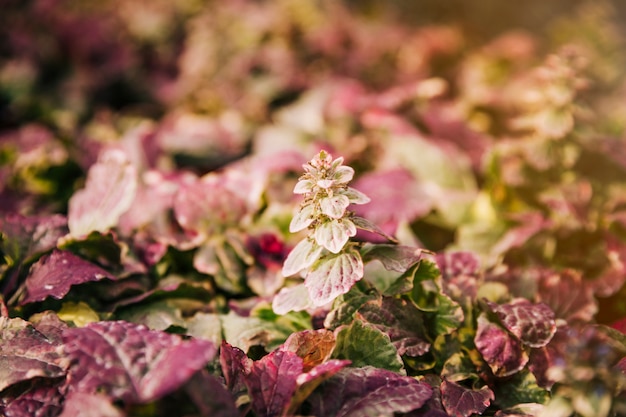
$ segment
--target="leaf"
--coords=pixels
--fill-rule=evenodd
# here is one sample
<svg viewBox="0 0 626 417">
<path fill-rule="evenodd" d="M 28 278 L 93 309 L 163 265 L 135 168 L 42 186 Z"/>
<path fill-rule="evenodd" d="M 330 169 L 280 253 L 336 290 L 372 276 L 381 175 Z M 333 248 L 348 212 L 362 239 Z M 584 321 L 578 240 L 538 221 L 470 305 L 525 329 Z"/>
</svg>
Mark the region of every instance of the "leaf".
<svg viewBox="0 0 626 417">
<path fill-rule="evenodd" d="M 437 294 L 437 311 L 433 320 L 437 334 L 447 334 L 452 332 L 457 329 L 462 325 L 465 318 L 462 308 L 458 304 L 445 294 Z"/>
<path fill-rule="evenodd" d="M 517 298 L 506 304 L 497 304 L 489 301 L 485 301 L 487 305 L 498 317 L 504 326 L 513 334 L 525 344 L 534 348 L 545 346 L 550 340 L 556 332 L 556 325 L 553 311 L 544 303 L 533 304 L 529 300 L 522 298 Z"/>
<path fill-rule="evenodd" d="M 559 273 L 551 272 L 542 275 L 539 279 L 537 294 L 537 300 L 546 304 L 553 310 L 555 318 L 565 319 L 570 325 L 579 322 L 587 323 L 592 321 L 598 309 L 592 285 L 584 281 L 580 273 L 573 270 L 566 270 Z"/>
<path fill-rule="evenodd" d="M 297 378 L 302 372 L 302 359 L 292 352 L 276 350 L 253 363 L 249 373 L 244 375 L 244 380 L 249 392 L 253 409 L 257 415 L 268 417 L 281 416 L 288 406 L 297 388 Z"/>
<path fill-rule="evenodd" d="M 356 227 L 363 230 L 377 234 L 381 236 L 389 241 L 393 242 L 397 242 L 397 239 L 390 235 L 384 232 L 383 230 L 373 223 L 366 219 L 358 216 L 351 216 L 350 218 Z"/>
<path fill-rule="evenodd" d="M 223 417 L 230 417 L 239 415 L 233 396 L 227 390 L 217 377 L 210 374 L 205 370 L 201 370 L 195 374 L 186 384 L 185 390 L 190 399 L 196 407 L 200 416 Z"/>
<path fill-rule="evenodd" d="M 323 363 L 330 357 L 331 353 L 335 346 L 335 337 L 333 332 L 323 329 L 317 330 L 306 330 L 294 333 L 289 336 L 280 349 L 293 352 L 303 359 L 303 371 L 308 372 L 314 367 Z"/>
<path fill-rule="evenodd" d="M 424 250 L 417 248 L 402 245 L 380 244 L 372 244 L 364 247 L 361 252 L 364 263 L 367 263 L 376 260 L 380 261 L 386 269 L 402 273 L 406 272 L 410 268 L 421 260 L 421 256 Z"/>
<path fill-rule="evenodd" d="M 368 172 L 361 175 L 355 183 L 355 187 L 362 191 L 371 198 L 371 202 L 364 206 L 355 208 L 357 215 L 368 219 L 391 233 L 395 231 L 401 222 L 411 223 L 415 220 L 424 216 L 430 212 L 433 206 L 433 198 L 429 196 L 423 183 L 419 182 L 410 172 L 403 168 Z M 377 233 L 377 231 L 365 229 Z"/>
<path fill-rule="evenodd" d="M 550 375 L 549 369 L 556 369 L 562 362 L 566 355 L 571 343 L 571 337 L 568 326 L 559 326 L 556 333 L 547 345 L 540 348 L 532 349 L 530 353 L 528 368 L 534 375 L 539 386 L 548 389 L 552 388 L 555 381 Z"/>
<path fill-rule="evenodd" d="M 178 336 L 151 330 L 143 326 L 121 321 L 92 323 L 82 328 L 68 328 L 63 335 L 65 354 L 72 363 L 69 372 L 72 390 L 76 392 L 89 393 L 102 392 L 113 398 L 122 400 L 128 403 L 147 403 L 176 390 L 188 380 L 197 371 L 205 366 L 216 354 L 216 349 L 212 342 L 196 339 L 184 341 Z"/>
<path fill-rule="evenodd" d="M 201 178 L 183 185 L 174 196 L 173 209 L 176 220 L 184 230 L 203 237 L 207 237 L 216 234 L 220 234 L 230 227 L 237 227 L 247 212 L 246 200 L 233 189 L 226 175 L 212 172 Z"/>
<path fill-rule="evenodd" d="M 349 199 L 349 204 L 355 204 L 360 205 L 369 203 L 372 200 L 368 196 L 361 192 L 355 189 L 350 187 L 346 187 L 345 189 L 341 189 L 337 190 L 338 194 L 345 196 Z"/>
<path fill-rule="evenodd" d="M 349 199 L 344 195 L 338 194 L 334 194 L 336 195 L 320 198 L 319 202 L 321 213 L 331 218 L 335 219 L 339 219 L 343 217 L 347 208 L 350 203 Z"/>
<path fill-rule="evenodd" d="M 232 310 L 227 314 L 220 315 L 224 339 L 233 345 L 247 352 L 254 346 L 263 346 L 270 350 L 276 347 L 286 339 L 288 335 L 295 331 L 303 330 L 301 323 L 302 316 L 307 316 L 306 313 L 293 313 L 282 315 L 278 315 L 274 313 L 269 305 L 262 303 L 262 312 L 258 306 L 250 312 L 249 316 L 242 316 L 237 314 Z"/>
<path fill-rule="evenodd" d="M 369 301 L 378 299 L 380 296 L 373 292 L 365 293 L 360 290 L 356 285 L 349 292 L 337 298 L 334 304 L 334 308 L 327 314 L 323 324 L 325 328 L 333 330 L 342 325 L 346 324 L 350 324 L 353 320 L 356 313 L 362 305 Z"/>
<path fill-rule="evenodd" d="M 0 403 L 0 411 L 4 417 L 47 417 L 59 415 L 64 406 L 65 402 L 64 394 L 65 388 L 60 380 L 40 379 L 34 379 L 25 391 L 12 395 L 11 389 L 4 391 Z"/>
<path fill-rule="evenodd" d="M 19 318 L 12 319 L 5 317 L 0 317 L 0 391 L 17 383 L 35 378 L 53 378 L 64 376 L 67 365 L 58 351 L 61 342 L 39 331 L 29 323 Z M 59 322 L 59 326 L 64 325 Z"/>
<path fill-rule="evenodd" d="M 519 404 L 513 407 L 509 408 L 505 410 L 501 410 L 497 411 L 494 417 L 535 417 L 541 415 L 543 410 L 545 408 L 543 404 L 531 403 L 525 404 Z"/>
<path fill-rule="evenodd" d="M 306 269 L 313 265 L 319 258 L 324 248 L 311 239 L 305 238 L 296 245 L 288 255 L 285 261 L 282 269 L 282 273 L 285 277 L 293 275 L 304 269 Z"/>
<path fill-rule="evenodd" d="M 305 285 L 308 290 L 311 299 L 314 305 L 318 306 L 322 306 L 333 300 L 340 295 L 347 293 L 356 282 L 362 279 L 364 271 L 363 263 L 359 253 L 353 248 L 335 255 L 330 255 L 320 258 L 313 266 L 305 279 Z"/>
<path fill-rule="evenodd" d="M 354 367 L 372 366 L 378 368 L 387 369 L 396 372 L 404 372 L 403 363 L 395 347 L 388 336 L 371 324 L 362 322 L 361 320 L 355 320 L 351 325 L 339 329 L 336 337 L 337 339 L 335 348 L 332 355 L 333 358 L 351 360 Z"/>
<path fill-rule="evenodd" d="M 499 408 L 505 409 L 509 409 L 521 404 L 526 404 L 530 403 L 543 404 L 547 403 L 550 398 L 549 391 L 539 386 L 533 374 L 527 370 L 523 370 L 516 374 L 511 378 L 500 384 L 495 384 L 494 387 L 496 402 Z"/>
<path fill-rule="evenodd" d="M 494 399 L 494 393 L 486 385 L 478 390 L 466 388 L 452 381 L 444 380 L 441 385 L 442 403 L 447 413 L 452 417 L 468 417 L 474 414 L 482 414 Z"/>
<path fill-rule="evenodd" d="M 342 166 L 341 163 L 343 163 L 343 157 L 341 157 L 336 159 L 338 160 L 341 159 L 341 161 L 334 171 L 332 178 L 336 184 L 345 184 L 351 181 L 354 175 L 354 169 L 348 166 Z M 335 165 L 335 162 L 332 164 Z"/>
<path fill-rule="evenodd" d="M 260 319 L 255 317 L 244 317 L 240 316 L 233 311 L 229 311 L 227 315 L 220 315 L 221 324 L 224 340 L 247 353 L 252 346 L 259 345 L 266 345 L 270 337 L 270 332 L 269 325 Z"/>
<path fill-rule="evenodd" d="M 193 337 L 211 341 L 217 346 L 222 343 L 222 328 L 220 319 L 218 314 L 198 312 L 188 319 L 186 324 L 187 330 L 186 334 Z"/>
<path fill-rule="evenodd" d="M 55 250 L 51 253 L 44 256 L 32 266 L 30 272 L 25 281 L 26 295 L 20 302 L 20 305 L 41 301 L 49 297 L 61 299 L 67 294 L 72 286 L 94 281 L 98 281 L 104 279 L 110 279 L 114 281 L 115 277 L 102 268 L 79 257 L 68 251 Z"/>
<path fill-rule="evenodd" d="M 347 368 L 342 370 L 321 385 L 311 396 L 308 401 L 311 407 L 311 414 L 316 416 L 367 417 L 392 416 L 396 413 L 406 413 L 421 408 L 432 395 L 432 388 L 426 383 L 417 381 L 415 378 L 403 376 L 390 371 L 369 366 L 361 368 Z"/>
<path fill-rule="evenodd" d="M 524 350 L 520 341 L 505 329 L 489 320 L 484 313 L 479 316 L 477 323 L 477 330 L 475 338 L 476 347 L 492 370 L 495 375 L 501 377 L 511 375 L 521 370 L 529 360 L 528 355 Z"/>
<path fill-rule="evenodd" d="M 17 263 L 18 261 L 27 259 L 40 253 L 46 252 L 56 247 L 58 239 L 67 234 L 67 219 L 61 215 L 23 216 L 16 213 L 11 213 L 0 217 L 0 233 L 3 237 L 0 241 L 0 249 L 6 257 Z"/>
<path fill-rule="evenodd" d="M 308 290 L 303 283 L 290 287 L 283 287 L 274 297 L 272 303 L 272 309 L 277 314 L 285 314 L 291 311 L 302 311 L 314 306 L 309 296 Z"/>
<path fill-rule="evenodd" d="M 296 411 L 301 405 L 321 383 L 330 378 L 341 370 L 350 365 L 350 360 L 335 360 L 333 359 L 317 365 L 307 372 L 299 375 L 297 379 L 298 388 L 292 399 L 286 415 L 294 415 Z"/>
<path fill-rule="evenodd" d="M 480 261 L 477 255 L 471 252 L 465 251 L 459 251 L 453 252 L 440 253 L 436 255 L 436 262 L 444 280 L 451 279 L 460 275 L 466 275 L 473 276 L 477 275 L 479 271 Z"/>
<path fill-rule="evenodd" d="M 356 236 L 356 226 L 350 219 L 329 219 L 317 225 L 314 234 L 314 238 L 318 245 L 322 246 L 334 254 L 339 253 L 347 243 L 350 237 Z"/>
<path fill-rule="evenodd" d="M 81 301 L 77 303 L 69 302 L 63 303 L 62 307 L 57 313 L 60 319 L 66 322 L 71 323 L 77 327 L 82 327 L 89 323 L 99 321 L 100 319 L 98 315 L 87 303 Z"/>
<path fill-rule="evenodd" d="M 69 392 L 65 399 L 63 406 L 63 411 L 59 417 L 122 417 L 126 414 L 114 406 L 112 400 L 108 396 L 98 393 Z"/>
<path fill-rule="evenodd" d="M 136 170 L 123 151 L 117 150 L 108 150 L 101 155 L 97 163 L 91 166 L 88 173 L 85 188 L 76 192 L 69 200 L 68 217 L 68 223 L 70 235 L 75 238 L 82 238 L 95 231 L 104 233 L 117 226 L 119 218 L 130 208 L 135 197 L 138 182 Z"/>
<path fill-rule="evenodd" d="M 312 204 L 306 204 L 301 206 L 293 217 L 291 221 L 289 226 L 289 230 L 291 233 L 295 233 L 305 229 L 311 225 L 315 219 L 314 220 L 313 214 L 314 216 L 315 206 Z"/>
<path fill-rule="evenodd" d="M 376 302 L 369 302 L 359 309 L 359 314 L 366 320 L 388 335 L 391 341 L 401 356 L 405 355 L 413 357 L 423 356 L 430 348 L 422 318 L 422 313 L 413 304 L 402 299 L 386 297 L 382 299 L 382 303 Z"/>
<path fill-rule="evenodd" d="M 434 336 L 450 333 L 460 327 L 464 320 L 465 316 L 461 306 L 447 295 L 442 292 L 440 285 L 441 278 L 438 269 L 435 264 L 429 261 L 421 261 L 414 277 L 414 284 L 410 294 L 412 299 L 420 310 L 428 313 L 425 318 L 428 327 L 435 331 Z"/>
<path fill-rule="evenodd" d="M 252 360 L 247 357 L 244 351 L 227 343 L 226 341 L 222 341 L 220 348 L 220 355 L 219 359 L 223 376 L 226 382 L 227 389 L 234 394 L 240 394 L 245 388 L 244 376 L 250 372 L 252 364 Z"/>
</svg>

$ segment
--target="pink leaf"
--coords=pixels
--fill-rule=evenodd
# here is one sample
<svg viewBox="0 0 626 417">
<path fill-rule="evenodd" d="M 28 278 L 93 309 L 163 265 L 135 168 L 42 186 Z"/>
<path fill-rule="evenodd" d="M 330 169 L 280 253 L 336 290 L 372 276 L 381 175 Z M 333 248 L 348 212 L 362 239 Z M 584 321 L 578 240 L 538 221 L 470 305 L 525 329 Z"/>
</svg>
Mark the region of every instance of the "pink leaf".
<svg viewBox="0 0 626 417">
<path fill-rule="evenodd" d="M 103 233 L 116 226 L 121 215 L 129 209 L 135 197 L 137 186 L 137 175 L 135 167 L 131 164 L 125 154 L 119 150 L 109 150 L 101 155 L 97 163 L 90 167 L 87 178 L 85 188 L 76 192 L 69 201 L 68 220 L 70 235 L 76 238 L 83 237 L 95 231 Z"/>
<path fill-rule="evenodd" d="M 63 298 L 69 291 L 72 286 L 94 281 L 98 281 L 104 279 L 116 279 L 109 272 L 98 266 L 79 257 L 68 251 L 54 250 L 51 254 L 45 255 L 36 263 L 32 266 L 29 274 L 25 282 L 26 292 L 25 298 L 21 300 L 20 304 L 22 305 L 34 302 L 42 301 L 48 297 L 59 299 Z"/>
</svg>

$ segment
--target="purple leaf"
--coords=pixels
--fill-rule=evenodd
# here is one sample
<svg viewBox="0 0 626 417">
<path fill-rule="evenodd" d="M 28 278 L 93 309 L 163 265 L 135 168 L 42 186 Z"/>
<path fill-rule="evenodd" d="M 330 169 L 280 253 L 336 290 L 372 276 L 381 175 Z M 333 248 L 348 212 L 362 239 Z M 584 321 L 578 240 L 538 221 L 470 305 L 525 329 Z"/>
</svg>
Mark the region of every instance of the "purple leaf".
<svg viewBox="0 0 626 417">
<path fill-rule="evenodd" d="M 71 286 L 81 284 L 92 281 L 98 281 L 106 278 L 112 280 L 116 278 L 105 270 L 79 257 L 68 251 L 55 250 L 48 255 L 43 256 L 40 260 L 31 267 L 30 273 L 25 281 L 26 295 L 19 303 L 23 305 L 34 302 L 42 301 L 48 297 L 52 297 L 58 299 L 62 299 L 69 291 Z"/>
<path fill-rule="evenodd" d="M 525 344 L 531 347 L 541 347 L 546 345 L 550 340 L 556 331 L 556 326 L 554 314 L 550 307 L 543 303 L 533 304 L 529 300 L 522 298 L 517 298 L 508 303 L 499 305 L 495 303 L 487 301 L 486 302 L 490 309 L 497 315 L 504 326 L 513 334 Z"/>
<path fill-rule="evenodd" d="M 297 378 L 302 373 L 303 365 L 302 359 L 292 352 L 276 350 L 253 363 L 250 373 L 243 377 L 248 388 L 254 411 L 260 416 L 270 417 L 275 416 L 281 416 L 288 406 L 297 388 Z"/>
<path fill-rule="evenodd" d="M 176 219 L 182 228 L 193 233 L 198 233 L 202 236 L 207 236 L 216 233 L 220 233 L 227 228 L 237 226 L 246 214 L 246 202 L 233 188 L 226 176 L 210 173 L 195 181 L 182 186 L 174 198 L 173 208 Z"/>
<path fill-rule="evenodd" d="M 506 330 L 499 325 L 488 320 L 486 315 L 483 312 L 478 319 L 477 330 L 475 338 L 475 344 L 477 349 L 481 354 L 495 375 L 500 377 L 511 375 L 519 371 L 525 366 L 528 361 L 528 356 L 523 349 L 521 342 Z"/>
<path fill-rule="evenodd" d="M 297 382 L 299 386 L 299 390 L 301 390 L 303 386 L 309 385 L 313 382 L 317 384 L 337 373 L 342 369 L 350 365 L 351 361 L 347 360 L 343 360 L 331 359 L 314 367 L 307 372 L 299 375 Z"/>
<path fill-rule="evenodd" d="M 471 252 L 466 252 L 461 251 L 457 252 L 440 253 L 436 255 L 436 261 L 444 280 L 449 280 L 460 275 L 474 276 L 478 274 L 480 265 L 480 261 L 477 255 Z"/>
<path fill-rule="evenodd" d="M 30 216 L 28 217 L 13 213 L 0 218 L 0 233 L 4 235 L 4 239 L 0 240 L 0 249 L 14 260 L 21 259 L 25 259 L 36 254 L 45 252 L 55 247 L 59 238 L 67 234 L 67 219 L 61 215 L 39 216 Z"/>
<path fill-rule="evenodd" d="M 113 405 L 111 398 L 105 395 L 96 393 L 71 392 L 65 397 L 63 411 L 58 417 L 123 417 L 125 414 Z"/>
<path fill-rule="evenodd" d="M 311 415 L 348 417 L 392 415 L 396 412 L 405 413 L 422 407 L 432 395 L 432 388 L 426 383 L 417 381 L 415 378 L 403 376 L 391 371 L 369 367 L 362 368 L 347 368 L 342 370 L 321 385 L 317 391 L 310 397 L 309 402 L 312 408 Z"/>
<path fill-rule="evenodd" d="M 357 206 L 353 209 L 358 215 L 370 220 L 375 224 L 379 225 L 386 234 L 394 234 L 400 222 L 410 222 L 428 213 L 433 208 L 433 202 L 421 184 L 417 182 L 411 173 L 404 169 L 396 169 L 387 171 L 367 173 L 363 175 L 354 183 L 355 187 L 371 198 L 370 203 L 362 206 Z"/>
<path fill-rule="evenodd" d="M 59 343 L 39 331 L 29 323 L 19 318 L 11 319 L 4 317 L 0 317 L 0 391 L 16 383 L 39 377 L 54 378 L 65 375 L 66 364 L 58 352 Z"/>
<path fill-rule="evenodd" d="M 330 378 L 344 368 L 350 365 L 351 361 L 347 360 L 336 360 L 332 359 L 318 365 L 311 369 L 307 372 L 299 375 L 297 379 L 298 387 L 290 403 L 289 409 L 287 411 L 287 415 L 294 415 L 298 409 L 302 404 L 321 383 Z"/>
<path fill-rule="evenodd" d="M 223 340 L 220 349 L 220 363 L 227 387 L 231 392 L 236 393 L 241 391 L 244 386 L 243 376 L 249 373 L 251 369 L 252 362 L 246 355 L 244 351 L 236 347 L 232 346 Z"/>
<path fill-rule="evenodd" d="M 549 369 L 562 364 L 566 355 L 566 352 L 571 341 L 568 332 L 568 327 L 559 327 L 551 340 L 546 346 L 531 350 L 528 367 L 535 377 L 538 385 L 547 389 L 551 388 L 555 381 L 550 376 Z"/>
<path fill-rule="evenodd" d="M 202 370 L 194 375 L 187 384 L 186 391 L 198 410 L 201 416 L 220 417 L 230 417 L 239 415 L 233 396 L 227 390 L 217 377 L 209 374 L 206 370 Z"/>
<path fill-rule="evenodd" d="M 494 394 L 486 385 L 478 390 L 466 388 L 452 381 L 444 380 L 441 385 L 442 402 L 447 413 L 452 417 L 468 417 L 474 414 L 482 414 L 494 399 Z"/>
<path fill-rule="evenodd" d="M 142 403 L 149 402 L 176 390 L 183 384 L 197 371 L 205 366 L 216 354 L 216 349 L 212 342 L 196 339 L 184 341 L 178 336 L 151 330 L 143 326 L 121 321 L 92 323 L 82 328 L 68 328 L 63 335 L 65 353 L 72 362 L 69 372 L 71 384 L 71 391 L 87 393 L 103 392 L 113 398 L 133 403 Z"/>
<path fill-rule="evenodd" d="M 0 401 L 0 415 L 7 417 L 45 417 L 56 416 L 61 411 L 64 400 L 62 382 L 54 380 L 43 380 L 35 383 L 27 390 L 13 398 L 5 391 Z"/>
<path fill-rule="evenodd" d="M 592 286 L 583 280 L 580 274 L 572 270 L 566 270 L 559 273 L 550 271 L 539 278 L 538 287 L 538 300 L 550 306 L 556 317 L 566 320 L 570 325 L 576 322 L 588 323 L 592 320 L 598 309 Z"/>
<path fill-rule="evenodd" d="M 383 298 L 381 302 L 377 300 L 366 303 L 359 311 L 363 318 L 388 335 L 399 355 L 407 355 L 413 357 L 421 356 L 430 350 L 430 344 L 427 339 L 421 312 L 412 304 L 404 300 L 396 298 Z"/>
<path fill-rule="evenodd" d="M 104 152 L 100 157 L 97 163 L 91 166 L 88 173 L 85 188 L 76 192 L 69 201 L 68 216 L 68 223 L 71 236 L 81 238 L 88 235 L 95 230 L 104 233 L 117 226 L 120 216 L 126 212 L 131 206 L 135 197 L 138 182 L 136 169 L 130 162 L 124 152 L 112 149 Z"/>
</svg>

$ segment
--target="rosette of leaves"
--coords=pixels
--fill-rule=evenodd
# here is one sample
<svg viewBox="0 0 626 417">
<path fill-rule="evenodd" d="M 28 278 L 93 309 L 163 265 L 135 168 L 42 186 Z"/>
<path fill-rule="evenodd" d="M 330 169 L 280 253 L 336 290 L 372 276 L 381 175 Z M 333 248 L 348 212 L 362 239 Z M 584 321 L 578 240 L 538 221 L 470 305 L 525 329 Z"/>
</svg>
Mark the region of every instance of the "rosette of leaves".
<svg viewBox="0 0 626 417">
<path fill-rule="evenodd" d="M 308 235 L 294 247 L 287 257 L 283 266 L 282 272 L 285 277 L 301 274 L 305 280 L 303 285 L 283 289 L 274 299 L 273 308 L 278 313 L 285 313 L 292 310 L 302 310 L 312 306 L 324 306 L 340 295 L 347 293 L 354 284 L 363 278 L 364 272 L 363 260 L 358 250 L 358 243 L 349 240 L 357 234 L 357 227 L 368 230 L 377 230 L 373 225 L 348 210 L 349 204 L 366 204 L 370 199 L 359 191 L 348 186 L 354 175 L 354 171 L 351 167 L 343 165 L 344 157 L 334 158 L 323 150 L 304 166 L 305 174 L 301 176 L 294 189 L 294 193 L 303 195 L 304 199 L 290 223 L 289 230 L 293 233 L 308 229 Z"/>
</svg>

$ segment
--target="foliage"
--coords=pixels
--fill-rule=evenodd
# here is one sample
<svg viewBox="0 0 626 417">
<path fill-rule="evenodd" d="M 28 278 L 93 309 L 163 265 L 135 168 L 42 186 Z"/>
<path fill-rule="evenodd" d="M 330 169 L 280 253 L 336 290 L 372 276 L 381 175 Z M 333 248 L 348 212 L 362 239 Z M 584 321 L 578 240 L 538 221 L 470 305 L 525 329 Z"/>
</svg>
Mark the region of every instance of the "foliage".
<svg viewBox="0 0 626 417">
<path fill-rule="evenodd" d="M 8 416 L 476 416 L 626 416 L 626 312 L 622 304 L 626 288 L 626 176 L 624 42 L 609 2 L 590 1 L 551 22 L 541 34 L 510 30 L 481 40 L 468 36 L 467 27 L 454 22 L 414 26 L 373 2 L 227 1 L 42 1 L 7 1 L 0 21 L 0 147 L 0 414 Z"/>
</svg>

